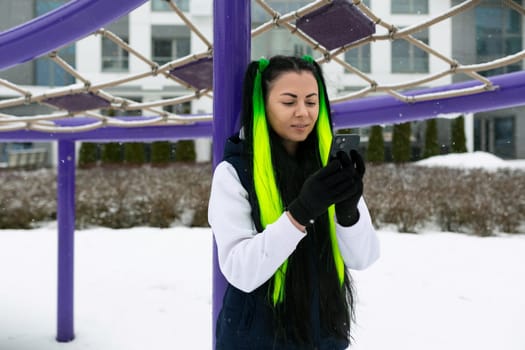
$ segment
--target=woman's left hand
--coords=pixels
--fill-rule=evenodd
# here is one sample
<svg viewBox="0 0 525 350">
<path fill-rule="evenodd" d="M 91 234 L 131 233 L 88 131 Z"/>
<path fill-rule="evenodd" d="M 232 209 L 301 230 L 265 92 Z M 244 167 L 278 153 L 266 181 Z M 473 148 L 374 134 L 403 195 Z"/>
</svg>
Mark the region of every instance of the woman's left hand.
<svg viewBox="0 0 525 350">
<path fill-rule="evenodd" d="M 348 172 L 348 181 L 353 182 L 348 191 L 348 197 L 345 199 L 335 204 L 336 217 L 339 224 L 343 226 L 350 226 L 356 223 L 359 219 L 359 212 L 357 208 L 358 203 L 363 193 L 363 181 L 362 181 L 365 171 L 365 165 L 363 160 L 359 153 L 355 150 L 351 150 L 349 154 L 341 151 L 337 153 L 337 157 L 340 161 L 343 167 L 343 171 Z"/>
</svg>

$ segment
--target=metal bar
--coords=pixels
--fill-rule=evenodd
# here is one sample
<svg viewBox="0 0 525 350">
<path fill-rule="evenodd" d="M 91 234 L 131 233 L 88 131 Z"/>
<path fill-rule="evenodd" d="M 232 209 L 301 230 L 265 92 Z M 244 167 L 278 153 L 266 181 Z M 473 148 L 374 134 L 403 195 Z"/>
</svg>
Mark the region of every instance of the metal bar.
<svg viewBox="0 0 525 350">
<path fill-rule="evenodd" d="M 68 73 L 74 77 L 75 78 L 81 81 L 86 85 L 90 84 L 89 80 L 85 78 L 77 71 L 67 62 L 59 56 L 58 55 L 57 51 L 54 51 L 49 54 L 48 53 L 48 57 Z"/>
<path fill-rule="evenodd" d="M 250 0 L 214 0 L 214 49 L 213 70 L 214 74 L 213 83 L 214 98 L 213 103 L 214 114 L 213 129 L 213 163 L 214 167 L 222 160 L 225 141 L 239 126 L 239 116 L 241 108 L 242 84 L 246 67 L 250 59 L 251 37 L 251 27 Z M 219 269 L 216 244 L 214 240 L 213 247 L 213 292 L 212 313 L 213 331 L 212 335 L 213 349 L 215 348 L 215 331 L 216 321 L 222 306 L 222 301 L 226 286 L 226 281 Z"/>
<path fill-rule="evenodd" d="M 408 96 L 422 97 L 428 99 L 415 103 L 406 103 L 392 96 L 376 96 L 343 102 L 332 105 L 334 125 L 338 128 L 361 127 L 382 124 L 389 124 L 433 118 L 437 117 L 441 114 L 456 113 L 473 113 L 522 106 L 525 102 L 525 72 L 522 71 L 489 78 L 495 89 L 480 93 L 443 98 L 437 101 L 428 100 L 429 94 L 452 92 L 456 90 L 468 90 L 481 85 L 476 80 L 438 87 L 404 93 Z"/>
<path fill-rule="evenodd" d="M 144 142 L 151 141 L 174 141 L 182 139 L 195 138 L 209 138 L 212 134 L 212 122 L 197 122 L 187 125 L 175 125 L 165 124 L 158 126 L 144 126 L 127 128 L 112 126 L 99 127 L 100 121 L 98 118 L 71 118 L 66 120 L 61 121 L 60 128 L 75 127 L 75 132 L 65 133 L 57 133 L 56 130 L 49 131 L 44 131 L 28 130 L 26 123 L 22 123 L 13 121 L 13 125 L 6 124 L 0 128 L 0 140 L 4 141 L 21 142 L 29 140 L 34 141 L 73 140 L 111 142 L 140 141 Z M 87 124 L 89 127 L 81 127 Z M 97 127 L 94 131 L 93 127 Z"/>
<path fill-rule="evenodd" d="M 25 96 L 31 95 L 30 94 L 30 92 L 4 79 L 0 79 L 0 85 L 2 85 Z"/>
<path fill-rule="evenodd" d="M 75 217 L 75 145 L 74 141 L 58 141 L 58 158 L 57 194 L 58 249 L 58 282 L 57 305 L 57 333 L 56 340 L 60 342 L 68 342 L 74 340 L 74 305 L 73 301 L 74 297 L 74 239 Z"/>
<path fill-rule="evenodd" d="M 112 32 L 101 27 L 96 33 L 105 37 L 110 40 L 118 46 L 136 57 L 140 60 L 147 64 L 152 68 L 155 68 L 157 64 L 153 61 L 149 59 L 139 52 L 133 48 L 121 38 Z"/>
</svg>

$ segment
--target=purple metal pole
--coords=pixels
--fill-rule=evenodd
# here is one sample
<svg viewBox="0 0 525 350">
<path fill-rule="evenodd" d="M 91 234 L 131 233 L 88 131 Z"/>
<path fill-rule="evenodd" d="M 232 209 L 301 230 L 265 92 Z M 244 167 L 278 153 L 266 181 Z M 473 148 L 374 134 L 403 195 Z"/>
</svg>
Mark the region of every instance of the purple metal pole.
<svg viewBox="0 0 525 350">
<path fill-rule="evenodd" d="M 58 232 L 58 282 L 57 305 L 57 333 L 56 340 L 60 342 L 68 342 L 74 340 L 73 313 L 74 269 L 74 234 L 75 212 L 75 145 L 74 141 L 58 140 L 58 165 L 57 188 L 57 210 Z"/>
<path fill-rule="evenodd" d="M 213 132 L 213 163 L 214 167 L 222 160 L 225 140 L 239 128 L 239 116 L 241 107 L 242 83 L 246 67 L 250 60 L 251 36 L 251 25 L 250 0 L 214 0 L 214 22 L 213 89 L 214 93 L 213 106 L 214 111 Z M 219 269 L 216 244 L 214 240 L 213 249 L 213 297 L 212 310 L 213 348 L 215 348 L 215 327 L 217 318 L 222 305 L 222 300 L 226 287 L 226 281 Z"/>
</svg>

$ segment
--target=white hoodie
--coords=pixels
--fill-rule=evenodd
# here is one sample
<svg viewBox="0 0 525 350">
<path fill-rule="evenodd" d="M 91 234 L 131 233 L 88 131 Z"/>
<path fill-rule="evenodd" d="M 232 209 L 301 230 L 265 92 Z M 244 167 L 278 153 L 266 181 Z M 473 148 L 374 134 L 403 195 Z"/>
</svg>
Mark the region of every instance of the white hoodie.
<svg viewBox="0 0 525 350">
<path fill-rule="evenodd" d="M 248 197 L 248 193 L 242 184 L 235 169 L 229 162 L 223 161 L 216 167 L 212 182 L 208 211 L 208 220 L 211 226 L 217 244 L 219 265 L 222 272 L 228 282 L 235 287 L 245 292 L 251 292 L 269 280 L 286 259 L 293 253 L 297 245 L 307 234 L 296 228 L 284 212 L 274 223 L 267 225 L 263 232 L 257 233 L 251 214 L 251 208 Z M 359 270 L 367 268 L 379 258 L 379 242 L 365 202 L 362 197 L 358 204 L 358 208 L 360 216 L 358 222 L 349 227 L 343 227 L 336 222 L 336 230 L 340 251 L 347 268 Z"/>
</svg>

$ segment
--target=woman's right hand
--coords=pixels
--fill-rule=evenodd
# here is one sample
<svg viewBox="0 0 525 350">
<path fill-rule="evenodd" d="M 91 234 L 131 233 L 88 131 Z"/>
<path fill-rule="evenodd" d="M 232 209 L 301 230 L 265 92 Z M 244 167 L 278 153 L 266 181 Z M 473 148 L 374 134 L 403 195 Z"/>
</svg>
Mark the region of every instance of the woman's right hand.
<svg viewBox="0 0 525 350">
<path fill-rule="evenodd" d="M 304 183 L 302 188 L 297 198 L 290 203 L 288 210 L 295 220 L 299 223 L 304 226 L 314 222 L 319 216 L 326 212 L 329 206 L 343 200 L 348 196 L 349 188 L 352 184 L 347 181 L 349 175 L 347 170 L 343 168 L 340 160 L 336 158 L 330 161 L 327 165 L 308 177 Z"/>
</svg>

